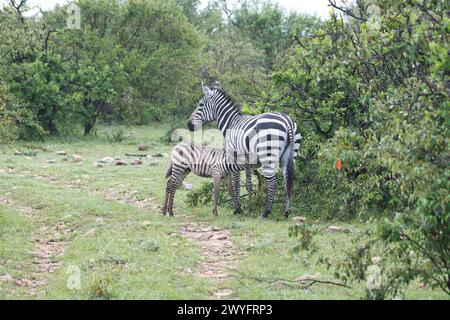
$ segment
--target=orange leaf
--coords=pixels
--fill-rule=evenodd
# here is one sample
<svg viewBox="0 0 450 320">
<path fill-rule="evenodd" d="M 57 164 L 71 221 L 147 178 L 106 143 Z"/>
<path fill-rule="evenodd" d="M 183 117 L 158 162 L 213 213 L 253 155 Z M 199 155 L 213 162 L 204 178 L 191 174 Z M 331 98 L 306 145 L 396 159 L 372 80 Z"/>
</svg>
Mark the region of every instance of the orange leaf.
<svg viewBox="0 0 450 320">
<path fill-rule="evenodd" d="M 339 159 L 337 159 L 335 165 L 336 169 L 340 171 L 342 168 L 342 161 Z"/>
</svg>

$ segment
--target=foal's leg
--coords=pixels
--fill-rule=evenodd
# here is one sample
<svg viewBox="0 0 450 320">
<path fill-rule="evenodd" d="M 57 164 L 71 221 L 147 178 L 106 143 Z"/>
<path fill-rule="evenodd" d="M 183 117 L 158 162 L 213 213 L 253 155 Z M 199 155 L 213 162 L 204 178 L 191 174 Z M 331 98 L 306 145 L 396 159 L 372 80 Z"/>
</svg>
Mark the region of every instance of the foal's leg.
<svg viewBox="0 0 450 320">
<path fill-rule="evenodd" d="M 221 176 L 220 175 L 216 173 L 215 175 L 213 172 L 213 182 L 214 186 L 213 195 L 214 202 L 213 213 L 216 217 L 218 215 L 217 210 L 218 205 L 218 201 L 220 189 Z"/>
<path fill-rule="evenodd" d="M 224 181 L 227 188 L 229 194 L 233 200 L 234 208 L 237 208 L 238 206 L 238 201 L 236 197 L 232 182 L 231 175 L 229 174 L 225 176 L 224 177 Z"/>
<path fill-rule="evenodd" d="M 172 174 L 167 184 L 166 193 L 166 197 L 168 197 L 167 202 L 167 210 L 169 214 L 169 215 L 173 216 L 173 207 L 174 197 L 177 189 L 184 179 L 189 173 L 189 171 L 185 171 L 177 174 L 178 175 Z"/>
</svg>

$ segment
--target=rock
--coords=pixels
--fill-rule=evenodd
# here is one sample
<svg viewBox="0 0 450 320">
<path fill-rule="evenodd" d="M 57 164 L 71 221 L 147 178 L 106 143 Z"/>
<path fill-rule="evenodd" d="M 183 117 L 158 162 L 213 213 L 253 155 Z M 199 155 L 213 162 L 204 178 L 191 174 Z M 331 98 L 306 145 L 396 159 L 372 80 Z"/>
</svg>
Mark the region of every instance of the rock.
<svg viewBox="0 0 450 320">
<path fill-rule="evenodd" d="M 94 166 L 98 168 L 102 168 L 105 166 L 101 163 L 93 163 Z"/>
<path fill-rule="evenodd" d="M 48 164 L 52 164 L 57 162 L 53 159 L 48 160 L 45 162 Z"/>
<path fill-rule="evenodd" d="M 146 220 L 142 222 L 142 225 L 146 227 L 147 226 L 151 225 L 151 222 Z"/>
<path fill-rule="evenodd" d="M 292 218 L 293 222 L 298 224 L 302 224 L 302 223 L 306 222 L 306 217 L 302 216 L 296 216 Z"/>
<path fill-rule="evenodd" d="M 63 161 L 69 161 L 69 157 L 66 156 L 61 159 Z"/>
<path fill-rule="evenodd" d="M 140 144 L 138 147 L 139 152 L 140 151 L 144 151 L 148 150 L 148 146 L 144 144 Z"/>
<path fill-rule="evenodd" d="M 215 235 L 209 238 L 209 240 L 226 240 L 228 237 L 226 235 L 222 234 L 219 234 Z"/>
<path fill-rule="evenodd" d="M 132 163 L 132 165 L 142 165 L 143 163 L 143 161 L 139 159 L 135 159 Z"/>
<path fill-rule="evenodd" d="M 303 275 L 296 278 L 295 281 L 300 282 L 312 281 L 316 280 L 320 280 L 320 276 L 318 275 L 309 275 L 305 274 L 307 275 Z"/>
<path fill-rule="evenodd" d="M 94 236 L 96 233 L 96 228 L 93 228 L 91 229 L 84 234 L 82 235 L 86 237 L 89 236 Z"/>
<path fill-rule="evenodd" d="M 116 161 L 121 160 L 121 157 L 117 156 L 114 158 Z"/>
<path fill-rule="evenodd" d="M 98 162 L 102 163 L 112 163 L 116 160 L 112 157 L 106 156 L 108 157 L 105 157 Z"/>
<path fill-rule="evenodd" d="M 192 190 L 193 186 L 192 184 L 183 182 L 183 186 L 186 191 L 188 191 Z"/>
<path fill-rule="evenodd" d="M 146 159 L 151 160 L 153 159 L 153 156 L 152 155 L 148 155 L 147 154 Z"/>
<path fill-rule="evenodd" d="M 121 160 L 117 160 L 115 164 L 118 166 L 124 166 L 128 164 L 123 160 L 119 159 Z"/>
<path fill-rule="evenodd" d="M 159 161 L 155 159 L 152 159 L 149 163 L 150 166 L 154 166 L 158 165 Z"/>
<path fill-rule="evenodd" d="M 56 154 L 62 156 L 66 156 L 67 155 L 66 151 L 62 150 L 58 151 L 57 150 Z"/>
<path fill-rule="evenodd" d="M 79 162 L 78 163 L 83 161 L 83 158 L 79 155 L 75 154 L 72 156 L 72 160 L 75 162 Z"/>
<path fill-rule="evenodd" d="M 333 225 L 329 226 L 326 230 L 328 231 L 326 232 L 334 233 L 338 233 L 342 232 L 344 233 L 348 233 L 350 232 L 349 229 L 337 226 L 331 226 Z"/>
<path fill-rule="evenodd" d="M 14 282 L 14 278 L 11 276 L 7 274 L 6 275 L 0 276 L 0 282 Z"/>
<path fill-rule="evenodd" d="M 223 298 L 231 296 L 233 293 L 234 292 L 230 289 L 223 289 L 225 290 L 221 290 L 214 293 L 214 296 L 220 299 L 221 298 Z"/>
<path fill-rule="evenodd" d="M 383 259 L 379 256 L 376 256 L 371 258 L 371 262 L 375 265 L 379 264 L 382 260 Z"/>
</svg>

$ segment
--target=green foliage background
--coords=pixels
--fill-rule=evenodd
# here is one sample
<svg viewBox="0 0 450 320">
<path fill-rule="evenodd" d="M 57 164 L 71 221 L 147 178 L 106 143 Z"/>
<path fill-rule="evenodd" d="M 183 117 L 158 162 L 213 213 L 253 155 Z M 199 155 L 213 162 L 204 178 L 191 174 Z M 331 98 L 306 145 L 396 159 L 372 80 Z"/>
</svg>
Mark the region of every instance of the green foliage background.
<svg viewBox="0 0 450 320">
<path fill-rule="evenodd" d="M 408 282 L 419 280 L 450 293 L 449 123 L 449 4 L 444 0 L 372 1 L 358 0 L 349 5 L 330 0 L 330 16 L 325 20 L 286 12 L 271 1 L 243 1 L 235 7 L 224 0 L 212 1 L 200 11 L 198 0 L 96 0 L 78 0 L 82 24 L 80 31 L 66 28 L 67 11 L 65 5 L 35 17 L 25 17 L 26 1 L 12 1 L 0 11 L 0 143 L 10 143 L 19 139 L 43 139 L 50 135 L 86 135 L 95 133 L 96 123 L 150 124 L 154 122 L 170 122 L 174 128 L 184 122 L 201 96 L 200 80 L 212 83 L 219 78 L 224 88 L 243 106 L 243 112 L 253 114 L 269 111 L 284 111 L 296 120 L 303 137 L 297 167 L 295 213 L 322 220 L 357 219 L 368 223 L 367 230 L 355 240 L 355 249 L 348 252 L 346 259 L 329 265 L 345 281 L 362 281 L 374 256 L 382 256 L 386 276 L 380 288 L 366 292 L 368 298 L 395 297 Z M 292 230 L 291 235 L 312 244 L 314 233 L 310 226 Z M 256 195 L 257 203 L 264 203 L 264 190 Z M 339 172 L 334 165 L 338 158 L 344 167 Z"/>
</svg>

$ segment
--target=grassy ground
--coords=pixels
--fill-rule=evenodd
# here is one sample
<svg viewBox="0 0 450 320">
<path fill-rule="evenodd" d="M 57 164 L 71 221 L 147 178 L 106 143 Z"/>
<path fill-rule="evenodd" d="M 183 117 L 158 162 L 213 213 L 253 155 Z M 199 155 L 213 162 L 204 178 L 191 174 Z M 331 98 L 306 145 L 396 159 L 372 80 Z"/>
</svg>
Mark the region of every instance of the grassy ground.
<svg viewBox="0 0 450 320">
<path fill-rule="evenodd" d="M 0 150 L 0 272 L 0 299 L 27 298 L 64 299 L 213 299 L 216 292 L 228 292 L 223 298 L 232 299 L 355 299 L 362 297 L 364 289 L 362 285 L 350 289 L 326 284 L 316 284 L 307 289 L 300 289 L 294 284 L 276 279 L 292 280 L 304 274 L 320 276 L 321 279 L 333 279 L 332 274 L 316 263 L 316 257 L 307 258 L 305 254 L 292 255 L 290 251 L 296 240 L 288 238 L 288 229 L 292 222 L 281 220 L 276 213 L 268 221 L 246 216 L 234 216 L 230 208 L 221 205 L 218 218 L 211 216 L 211 206 L 189 208 L 185 203 L 186 191 L 179 190 L 176 197 L 174 218 L 160 216 L 158 206 L 163 200 L 168 157 L 154 158 L 159 162 L 152 166 L 147 159 L 139 166 L 106 164 L 102 169 L 93 164 L 106 156 L 118 157 L 131 162 L 134 158 L 126 158 L 125 153 L 170 154 L 171 145 L 162 142 L 169 129 L 165 127 L 134 127 L 125 131 L 130 135 L 122 142 L 112 143 L 106 139 L 105 127 L 94 137 L 83 139 L 53 139 L 37 145 L 36 155 L 13 155 L 16 150 L 30 152 L 24 144 Z M 199 276 L 197 270 L 205 260 L 203 244 L 195 241 L 181 232 L 186 223 L 208 226 L 229 232 L 233 247 L 233 269 L 226 269 L 228 277 L 220 280 Z M 321 239 L 323 250 L 318 254 L 339 255 L 348 243 L 352 233 L 324 233 Z M 446 298 L 445 294 L 415 285 L 407 291 L 406 298 L 428 299 L 433 298 Z M 57 150 L 65 150 L 68 155 L 79 154 L 84 162 L 62 161 L 63 156 L 55 155 Z M 191 175 L 185 180 L 198 188 L 206 180 Z M 136 151 L 139 143 L 145 143 L 151 147 L 146 152 Z M 358 228 L 358 224 L 344 225 L 355 232 Z M 216 258 L 222 258 L 219 251 Z"/>
</svg>

